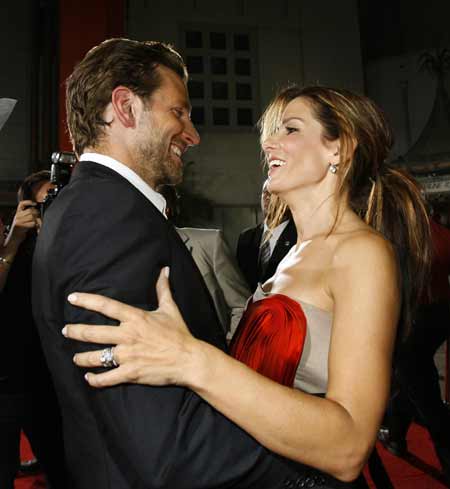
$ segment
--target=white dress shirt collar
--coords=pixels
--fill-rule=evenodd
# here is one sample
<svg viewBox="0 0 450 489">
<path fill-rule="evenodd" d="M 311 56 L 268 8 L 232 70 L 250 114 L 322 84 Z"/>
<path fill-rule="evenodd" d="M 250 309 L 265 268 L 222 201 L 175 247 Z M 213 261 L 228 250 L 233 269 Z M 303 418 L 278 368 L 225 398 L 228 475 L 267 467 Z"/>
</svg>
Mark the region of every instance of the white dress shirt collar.
<svg viewBox="0 0 450 489">
<path fill-rule="evenodd" d="M 163 215 L 165 218 L 166 200 L 162 195 L 151 188 L 143 179 L 127 166 L 120 162 L 108 156 L 97 153 L 85 153 L 80 156 L 79 162 L 86 161 L 94 162 L 109 168 L 119 174 L 124 178 L 143 194 Z"/>
</svg>

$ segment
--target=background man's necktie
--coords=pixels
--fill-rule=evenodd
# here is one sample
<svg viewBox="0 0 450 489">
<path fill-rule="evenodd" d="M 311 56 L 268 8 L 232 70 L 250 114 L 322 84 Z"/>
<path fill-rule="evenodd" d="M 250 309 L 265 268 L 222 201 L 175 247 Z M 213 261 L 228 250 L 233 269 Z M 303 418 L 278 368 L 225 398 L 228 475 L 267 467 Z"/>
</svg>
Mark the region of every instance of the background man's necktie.
<svg viewBox="0 0 450 489">
<path fill-rule="evenodd" d="M 266 269 L 271 256 L 270 240 L 271 232 L 270 230 L 266 230 L 263 235 L 262 242 L 260 249 L 259 257 L 258 268 L 259 279 L 262 280 L 262 278 Z"/>
</svg>

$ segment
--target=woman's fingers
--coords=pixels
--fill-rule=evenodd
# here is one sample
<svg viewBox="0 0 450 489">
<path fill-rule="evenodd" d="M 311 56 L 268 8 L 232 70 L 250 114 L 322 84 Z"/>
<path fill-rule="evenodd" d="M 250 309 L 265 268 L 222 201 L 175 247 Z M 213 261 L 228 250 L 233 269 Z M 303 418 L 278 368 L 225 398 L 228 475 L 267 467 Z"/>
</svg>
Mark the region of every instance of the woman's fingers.
<svg viewBox="0 0 450 489">
<path fill-rule="evenodd" d="M 86 381 L 93 387 L 106 387 L 128 382 L 132 382 L 131 376 L 129 374 L 129 369 L 124 366 L 119 366 L 118 368 L 114 368 L 102 373 L 98 374 L 94 374 L 90 372 L 85 375 Z"/>
<path fill-rule="evenodd" d="M 123 333 L 122 329 L 116 326 L 104 326 L 80 324 L 68 324 L 63 328 L 62 333 L 65 337 L 83 342 L 103 344 L 112 344 L 125 343 L 128 341 L 127 336 Z"/>
<path fill-rule="evenodd" d="M 80 367 L 101 367 L 102 365 L 101 358 L 103 350 L 97 350 L 97 351 L 78 353 L 74 355 L 73 360 L 76 365 Z M 114 353 L 114 358 L 117 364 L 118 363 L 116 358 Z"/>
<path fill-rule="evenodd" d="M 169 281 L 169 267 L 165 267 L 161 269 L 156 285 L 156 290 L 158 301 L 158 305 L 159 309 L 164 308 L 164 306 L 171 305 L 173 304 L 173 299 L 170 288 Z"/>
<path fill-rule="evenodd" d="M 143 311 L 110 298 L 95 294 L 75 292 L 69 295 L 67 299 L 71 304 L 100 313 L 112 319 L 115 319 L 122 322 L 133 319 Z"/>
<path fill-rule="evenodd" d="M 102 355 L 104 350 L 99 350 L 79 353 L 75 354 L 73 358 L 74 363 L 80 367 L 102 367 Z M 118 366 L 119 365 L 126 360 L 126 356 L 122 356 L 122 349 L 117 346 L 113 348 L 113 354 L 114 360 Z"/>
</svg>

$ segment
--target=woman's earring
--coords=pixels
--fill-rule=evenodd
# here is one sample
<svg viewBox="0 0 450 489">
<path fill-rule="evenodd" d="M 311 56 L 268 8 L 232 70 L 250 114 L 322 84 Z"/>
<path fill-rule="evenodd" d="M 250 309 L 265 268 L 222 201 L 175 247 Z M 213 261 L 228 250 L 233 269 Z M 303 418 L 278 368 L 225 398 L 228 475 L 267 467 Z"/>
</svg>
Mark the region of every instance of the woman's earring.
<svg viewBox="0 0 450 489">
<path fill-rule="evenodd" d="M 329 170 L 332 174 L 336 174 L 338 169 L 336 164 L 334 164 L 330 163 L 329 166 Z"/>
</svg>

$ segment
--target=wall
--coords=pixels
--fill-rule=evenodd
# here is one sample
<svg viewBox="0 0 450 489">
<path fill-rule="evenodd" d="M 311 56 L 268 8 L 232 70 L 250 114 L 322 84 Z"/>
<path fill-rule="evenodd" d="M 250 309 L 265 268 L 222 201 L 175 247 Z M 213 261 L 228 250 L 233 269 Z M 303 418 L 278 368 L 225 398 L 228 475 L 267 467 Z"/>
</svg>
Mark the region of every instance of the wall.
<svg viewBox="0 0 450 489">
<path fill-rule="evenodd" d="M 429 119 L 435 98 L 436 92 L 436 80 L 429 74 L 419 70 L 419 58 L 422 51 L 396 56 L 379 58 L 368 63 L 366 68 L 367 94 L 377 102 L 384 110 L 393 128 L 396 140 L 392 155 L 393 159 L 406 153 L 416 142 Z M 450 86 L 448 82 L 446 87 L 450 92 Z"/>
<path fill-rule="evenodd" d="M 125 5 L 124 0 L 59 0 L 60 8 L 60 29 L 59 46 L 60 54 L 59 77 L 60 81 L 59 98 L 59 149 L 65 151 L 71 151 L 72 147 L 69 139 L 66 125 L 65 96 L 65 88 L 64 81 L 70 74 L 75 66 L 84 56 L 89 49 L 108 38 L 124 36 L 124 27 Z"/>
<path fill-rule="evenodd" d="M 0 173 L 1 191 L 6 192 L 16 187 L 17 182 L 27 175 L 30 167 L 31 137 L 31 94 L 33 38 L 32 19 L 33 15 L 32 0 L 16 0 L 12 2 L 0 2 L 0 19 L 2 19 L 0 31 L 0 58 L 2 62 L 2 68 L 0 72 L 0 97 L 16 98 L 18 101 L 12 114 L 0 133 Z"/>
<path fill-rule="evenodd" d="M 302 43 L 304 66 L 304 80 L 306 84 L 320 84 L 353 90 L 360 93 L 364 93 L 364 84 L 357 3 L 355 0 L 347 0 L 343 2 L 334 2 L 327 0 L 311 0 L 301 2 L 301 21 Z"/>
</svg>

